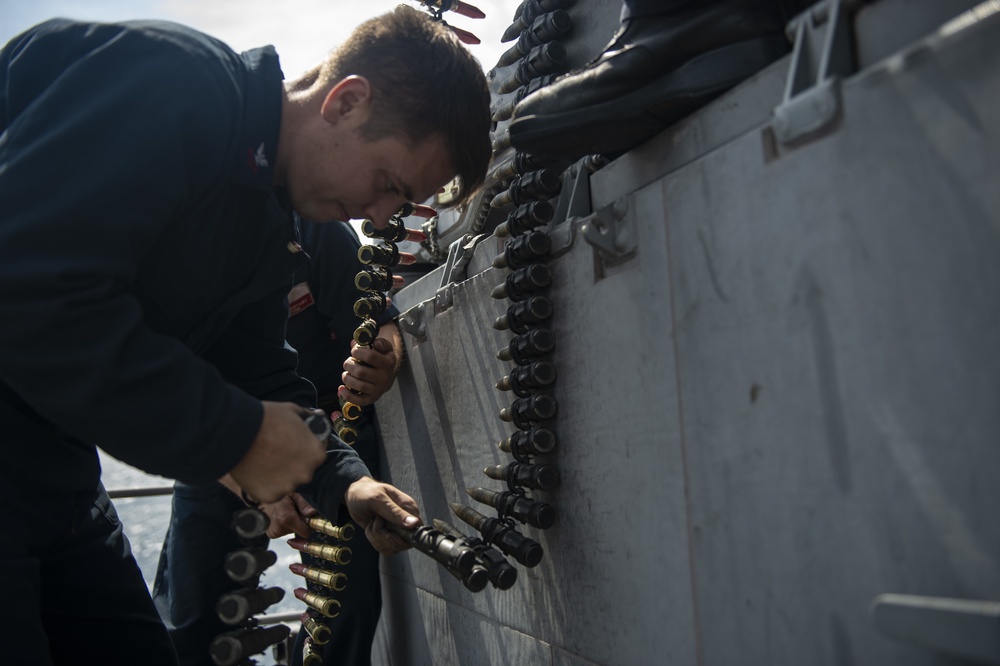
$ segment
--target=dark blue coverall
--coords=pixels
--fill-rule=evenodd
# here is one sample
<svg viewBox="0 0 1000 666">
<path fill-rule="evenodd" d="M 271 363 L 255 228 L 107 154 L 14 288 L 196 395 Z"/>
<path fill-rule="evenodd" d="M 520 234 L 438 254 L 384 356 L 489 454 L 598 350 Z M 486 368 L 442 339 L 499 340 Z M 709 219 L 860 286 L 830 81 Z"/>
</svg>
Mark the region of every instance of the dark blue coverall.
<svg viewBox="0 0 1000 666">
<path fill-rule="evenodd" d="M 0 642 L 10 664 L 174 664 L 175 657 L 99 478 L 96 443 L 115 457 L 148 472 L 204 485 L 232 469 L 250 447 L 262 421 L 262 399 L 312 403 L 315 389 L 295 374 L 296 354 L 285 345 L 286 297 L 299 256 L 288 248 L 294 232 L 289 206 L 272 184 L 280 121 L 282 74 L 273 48 L 239 54 L 197 31 L 168 23 L 87 24 L 50 20 L 15 38 L 0 51 L 0 439 L 0 501 L 6 510 L 0 572 Z M 321 511 L 336 512 L 348 484 L 368 472 L 352 449 L 339 444 L 304 493 Z"/>
</svg>

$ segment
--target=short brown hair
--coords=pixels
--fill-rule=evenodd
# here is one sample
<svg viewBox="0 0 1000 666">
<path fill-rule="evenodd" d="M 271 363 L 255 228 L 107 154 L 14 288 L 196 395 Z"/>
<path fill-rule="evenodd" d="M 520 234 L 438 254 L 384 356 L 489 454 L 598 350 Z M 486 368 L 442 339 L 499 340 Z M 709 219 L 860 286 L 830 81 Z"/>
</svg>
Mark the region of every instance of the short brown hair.
<svg viewBox="0 0 1000 666">
<path fill-rule="evenodd" d="M 334 50 L 320 66 L 319 79 L 331 84 L 351 75 L 363 76 L 370 82 L 373 92 L 373 113 L 361 132 L 364 139 L 373 140 L 389 135 L 402 138 L 412 145 L 438 133 L 444 138 L 452 164 L 459 178 L 459 191 L 454 204 L 463 201 L 482 185 L 491 155 L 490 132 L 490 92 L 480 64 L 447 27 L 411 7 L 400 5 L 393 11 L 366 21 L 358 26 L 344 43 Z"/>
</svg>

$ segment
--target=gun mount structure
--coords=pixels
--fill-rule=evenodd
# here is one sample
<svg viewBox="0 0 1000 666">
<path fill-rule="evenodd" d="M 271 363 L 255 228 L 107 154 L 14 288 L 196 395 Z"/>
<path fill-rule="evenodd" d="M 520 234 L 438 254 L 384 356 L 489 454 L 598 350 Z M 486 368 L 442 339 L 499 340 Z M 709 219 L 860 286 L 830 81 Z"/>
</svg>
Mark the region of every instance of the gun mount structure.
<svg viewBox="0 0 1000 666">
<path fill-rule="evenodd" d="M 506 239 L 490 233 L 527 204 L 502 193 L 511 192 L 511 157 L 498 122 L 494 177 L 456 223 L 441 266 L 394 294 L 409 358 L 394 387 L 377 405 L 389 479 L 417 499 L 426 520 L 448 517 L 455 502 L 489 514 L 491 506 L 473 503 L 464 489 L 512 490 L 482 471 L 518 463 L 550 463 L 558 469 L 558 485 L 530 490 L 530 498 L 555 508 L 550 528 L 515 527 L 545 550 L 536 567 L 518 566 L 517 584 L 474 593 L 431 559 L 414 552 L 382 561 L 385 608 L 375 651 L 381 664 L 539 665 L 930 664 L 1000 663 L 1000 263 L 1000 8 L 997 3 L 882 0 L 869 4 L 822 2 L 790 24 L 793 52 L 676 125 L 597 171 L 576 163 L 562 172 L 546 231 L 549 317 L 534 335 L 494 328 L 512 303 L 490 296 L 513 272 L 504 260 Z M 542 423 L 511 424 L 498 416 L 519 396 L 494 388 L 514 367 L 550 361 L 559 377 L 542 387 L 559 409 Z M 580 2 L 560 8 L 572 19 L 564 66 L 578 66 L 602 46 L 616 20 L 619 2 Z M 496 87 L 529 67 L 512 55 L 493 77 Z"/>
</svg>

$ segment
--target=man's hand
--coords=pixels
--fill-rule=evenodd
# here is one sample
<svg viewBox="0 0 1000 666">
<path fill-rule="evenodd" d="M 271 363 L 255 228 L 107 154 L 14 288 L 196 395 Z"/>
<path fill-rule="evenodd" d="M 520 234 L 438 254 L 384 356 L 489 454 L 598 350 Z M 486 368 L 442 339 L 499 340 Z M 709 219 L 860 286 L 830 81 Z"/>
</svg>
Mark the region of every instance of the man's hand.
<svg viewBox="0 0 1000 666">
<path fill-rule="evenodd" d="M 303 422 L 302 416 L 307 410 L 292 403 L 282 403 L 263 401 L 264 415 L 257 437 L 243 458 L 230 472 L 232 479 L 253 499 L 265 503 L 278 501 L 312 479 L 314 470 L 325 460 L 325 447 Z"/>
<path fill-rule="evenodd" d="M 346 360 L 343 366 L 345 370 L 342 376 L 343 385 L 338 390 L 338 396 L 360 406 L 374 403 L 392 386 L 397 372 L 398 358 L 391 342 L 383 337 L 376 337 L 371 348 L 353 346 L 350 357 Z"/>
<path fill-rule="evenodd" d="M 260 509 L 270 518 L 270 524 L 266 533 L 268 537 L 274 539 L 293 533 L 302 538 L 308 538 L 312 531 L 306 522 L 307 518 L 318 515 L 318 511 L 296 492 L 273 503 L 261 504 Z"/>
<path fill-rule="evenodd" d="M 379 552 L 386 555 L 397 553 L 410 548 L 409 544 L 398 535 L 387 528 L 386 522 L 410 529 L 420 526 L 419 511 L 415 502 L 411 497 L 391 485 L 379 482 L 369 477 L 363 477 L 349 486 L 345 494 L 345 503 L 352 517 L 365 531 L 366 537 Z"/>
</svg>

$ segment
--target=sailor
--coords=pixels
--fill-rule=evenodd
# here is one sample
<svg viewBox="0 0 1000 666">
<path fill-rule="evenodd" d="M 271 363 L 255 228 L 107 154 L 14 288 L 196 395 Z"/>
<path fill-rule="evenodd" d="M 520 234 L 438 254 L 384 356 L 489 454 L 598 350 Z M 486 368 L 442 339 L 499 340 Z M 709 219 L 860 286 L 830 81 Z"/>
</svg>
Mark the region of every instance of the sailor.
<svg viewBox="0 0 1000 666">
<path fill-rule="evenodd" d="M 341 48 L 304 76 L 284 84 L 277 56 L 270 46 L 238 54 L 213 38 L 176 24 L 149 22 L 106 24 L 51 20 L 16 37 L 0 51 L 0 418 L 5 458 L 0 474 L 0 498 L 9 510 L 0 562 L 4 655 L 12 664 L 175 664 L 173 650 L 100 480 L 96 446 L 145 471 L 202 485 L 224 476 L 257 501 L 277 501 L 296 489 L 323 514 L 334 514 L 343 502 L 378 550 L 390 554 L 406 546 L 385 524 L 419 525 L 416 504 L 404 492 L 375 480 L 353 450 L 336 442 L 327 452 L 301 418 L 315 398 L 313 386 L 295 374 L 296 356 L 283 341 L 292 271 L 305 258 L 293 241 L 293 211 L 310 220 L 369 218 L 380 228 L 404 202 L 427 199 L 458 174 L 462 201 L 482 182 L 489 157 L 489 94 L 480 66 L 448 31 L 414 10 L 405 7 L 361 25 Z"/>
</svg>

